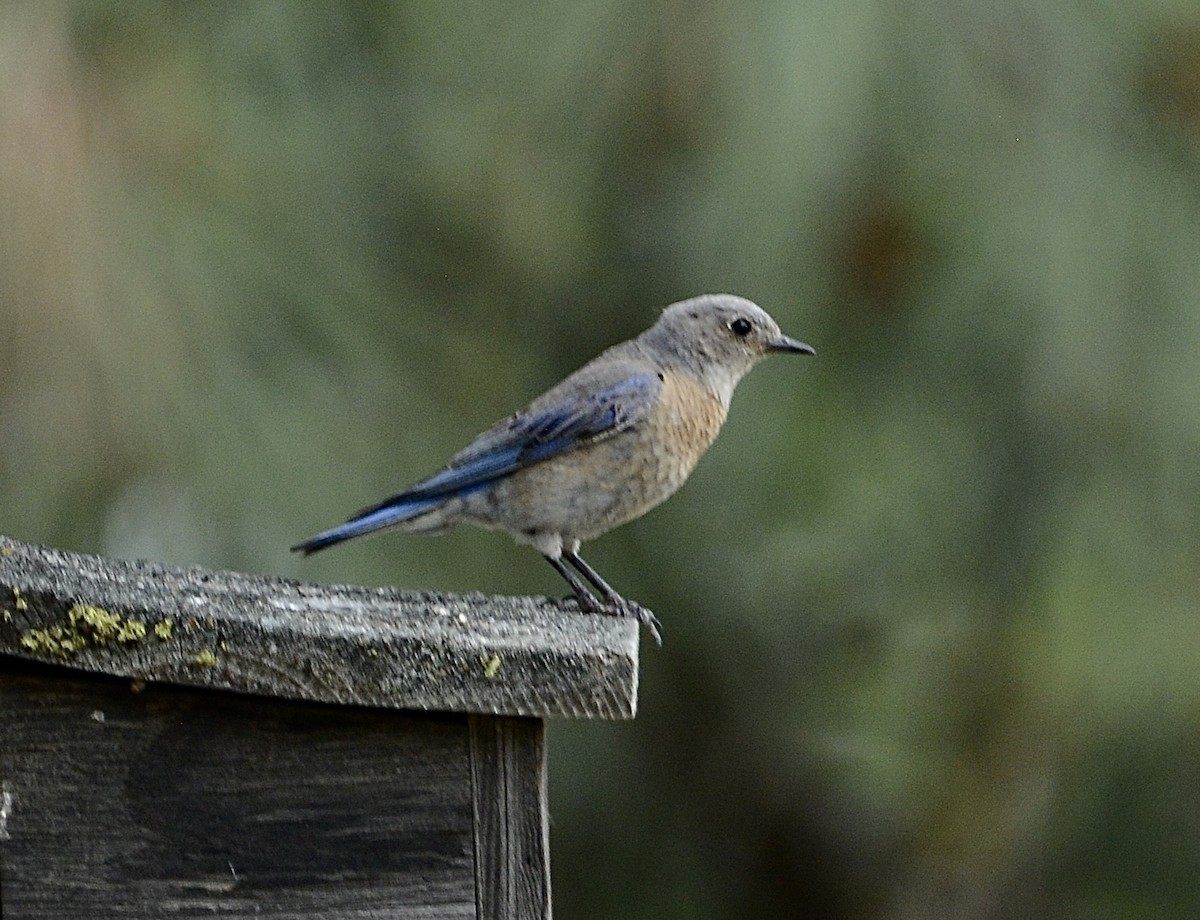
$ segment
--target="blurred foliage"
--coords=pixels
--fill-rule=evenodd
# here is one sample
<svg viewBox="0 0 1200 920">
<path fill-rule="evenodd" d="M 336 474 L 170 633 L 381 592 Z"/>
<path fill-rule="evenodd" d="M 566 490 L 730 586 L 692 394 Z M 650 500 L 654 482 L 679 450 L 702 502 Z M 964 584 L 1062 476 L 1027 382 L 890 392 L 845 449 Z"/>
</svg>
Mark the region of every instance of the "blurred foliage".
<svg viewBox="0 0 1200 920">
<path fill-rule="evenodd" d="M 560 593 L 556 576 L 532 553 L 486 533 L 381 538 L 301 563 L 285 547 L 432 470 L 473 435 L 612 342 L 641 331 L 667 302 L 711 289 L 753 297 L 820 354 L 808 363 L 770 362 L 741 385 L 726 432 L 685 489 L 661 509 L 590 547 L 589 557 L 619 588 L 658 611 L 668 644 L 644 658 L 641 713 L 635 723 L 551 726 L 555 906 L 566 917 L 1090 918 L 1200 916 L 1200 11 L 1191 0 L 995 4 L 978 2 L 460 4 L 3 0 L 0 20 L 0 532 L 66 548 L 319 578 L 448 590 Z"/>
</svg>

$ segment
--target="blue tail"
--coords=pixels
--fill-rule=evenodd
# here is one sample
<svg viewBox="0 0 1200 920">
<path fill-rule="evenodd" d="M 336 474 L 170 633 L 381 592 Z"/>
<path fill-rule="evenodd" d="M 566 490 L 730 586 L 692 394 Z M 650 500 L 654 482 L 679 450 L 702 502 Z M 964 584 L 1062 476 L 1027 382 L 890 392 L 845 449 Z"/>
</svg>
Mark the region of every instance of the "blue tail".
<svg viewBox="0 0 1200 920">
<path fill-rule="evenodd" d="M 347 522 L 317 535 L 292 547 L 292 551 L 308 555 L 332 545 L 416 518 L 443 503 L 446 499 L 440 496 L 434 498 L 399 500 L 392 500 L 365 510 Z"/>
</svg>

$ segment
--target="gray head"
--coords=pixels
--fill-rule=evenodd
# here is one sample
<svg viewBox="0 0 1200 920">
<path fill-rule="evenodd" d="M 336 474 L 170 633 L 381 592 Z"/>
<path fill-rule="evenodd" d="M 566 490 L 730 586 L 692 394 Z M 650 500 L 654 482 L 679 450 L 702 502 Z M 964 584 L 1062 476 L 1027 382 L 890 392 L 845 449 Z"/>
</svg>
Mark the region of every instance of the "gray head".
<svg viewBox="0 0 1200 920">
<path fill-rule="evenodd" d="M 638 341 L 667 363 L 701 377 L 727 406 L 736 384 L 759 360 L 772 354 L 815 354 L 811 347 L 783 334 L 774 320 L 761 308 L 747 299 L 727 294 L 708 294 L 675 303 L 665 309 L 656 324 L 640 336 Z"/>
</svg>

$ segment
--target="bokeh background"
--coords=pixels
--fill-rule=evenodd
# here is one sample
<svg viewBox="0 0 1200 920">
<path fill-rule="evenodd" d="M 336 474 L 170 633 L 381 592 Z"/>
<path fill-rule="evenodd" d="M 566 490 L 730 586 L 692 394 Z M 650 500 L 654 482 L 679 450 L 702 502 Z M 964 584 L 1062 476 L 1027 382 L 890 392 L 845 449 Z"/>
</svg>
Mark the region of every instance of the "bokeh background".
<svg viewBox="0 0 1200 920">
<path fill-rule="evenodd" d="M 1200 10 L 1195 0 L 796 2 L 332 3 L 4 0 L 0 4 L 0 533 L 64 548 L 318 579 L 446 590 L 561 594 L 564 586 L 537 555 L 489 533 L 377 538 L 302 562 L 288 545 L 430 472 L 472 436 L 608 345 L 642 330 L 666 303 L 703 291 L 731 291 L 756 299 L 819 357 L 763 364 L 740 386 L 725 433 L 682 492 L 653 514 L 589 546 L 588 558 L 621 589 L 661 615 L 667 647 L 644 650 L 640 715 L 634 723 L 553 723 L 550 732 L 556 913 L 570 918 L 1159 918 L 1200 916 Z"/>
</svg>

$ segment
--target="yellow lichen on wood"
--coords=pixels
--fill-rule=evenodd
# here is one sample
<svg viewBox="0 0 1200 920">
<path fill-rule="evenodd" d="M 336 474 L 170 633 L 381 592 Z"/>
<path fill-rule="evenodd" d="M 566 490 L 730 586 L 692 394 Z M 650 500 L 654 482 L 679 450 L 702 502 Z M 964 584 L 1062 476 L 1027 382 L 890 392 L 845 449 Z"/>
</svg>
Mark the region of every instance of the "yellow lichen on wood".
<svg viewBox="0 0 1200 920">
<path fill-rule="evenodd" d="M 68 619 L 72 629 L 82 634 L 86 633 L 100 645 L 117 637 L 121 626 L 121 617 L 104 608 L 83 604 L 75 604 L 68 612 Z"/>
<path fill-rule="evenodd" d="M 142 620 L 123 616 L 100 607 L 80 603 L 73 606 L 67 611 L 67 623 L 47 627 L 30 629 L 20 639 L 21 646 L 33 652 L 65 659 L 90 646 L 106 646 L 110 642 L 125 644 L 139 642 L 146 634 L 146 626 Z M 18 605 L 23 602 L 23 598 L 18 598 Z"/>
<path fill-rule="evenodd" d="M 83 645 L 79 637 L 72 635 L 68 630 L 61 626 L 54 626 L 47 629 L 29 629 L 19 640 L 21 646 L 36 653 L 65 659 L 71 656 Z"/>
<path fill-rule="evenodd" d="M 120 627 L 116 636 L 116 640 L 121 643 L 134 642 L 144 638 L 147 632 L 145 624 L 141 620 L 133 619 L 127 619 Z"/>
<path fill-rule="evenodd" d="M 218 659 L 214 652 L 206 649 L 198 653 L 195 657 L 194 661 L 197 666 L 202 667 L 215 667 L 218 663 Z"/>
</svg>

